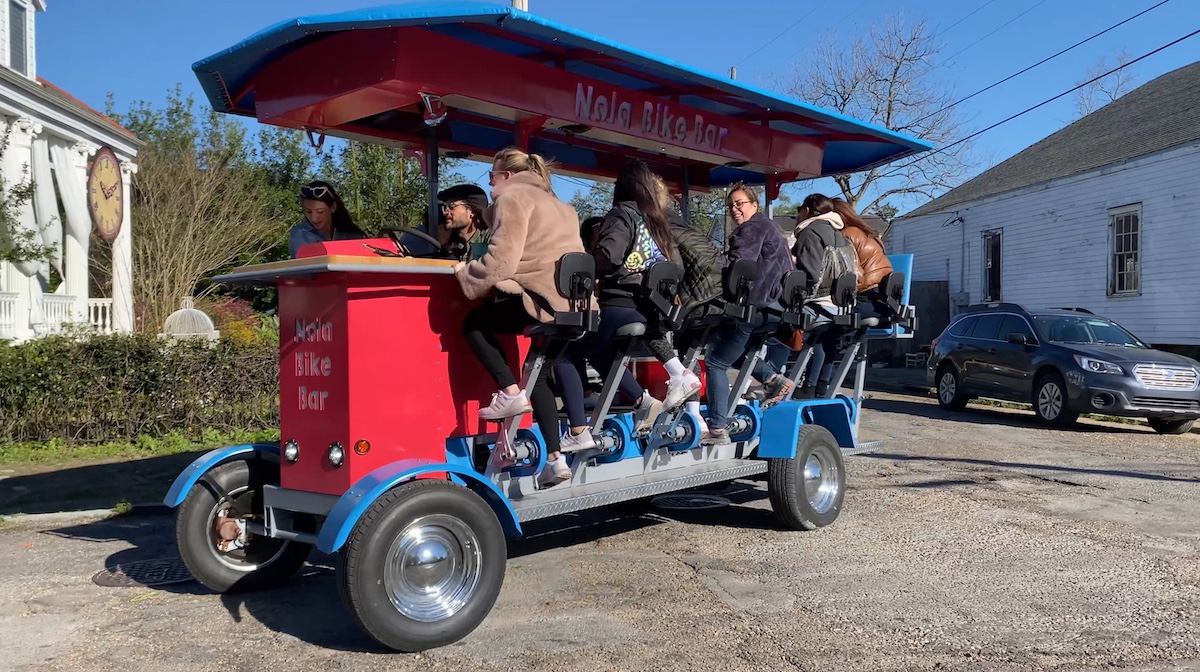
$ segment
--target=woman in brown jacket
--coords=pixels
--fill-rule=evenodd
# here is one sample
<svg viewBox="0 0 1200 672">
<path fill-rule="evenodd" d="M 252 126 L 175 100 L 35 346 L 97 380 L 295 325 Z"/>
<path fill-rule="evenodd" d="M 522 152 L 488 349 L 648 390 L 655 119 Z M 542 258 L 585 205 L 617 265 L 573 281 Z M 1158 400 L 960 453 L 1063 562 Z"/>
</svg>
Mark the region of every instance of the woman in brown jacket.
<svg viewBox="0 0 1200 672">
<path fill-rule="evenodd" d="M 550 167 L 544 158 L 509 147 L 496 155 L 490 177 L 493 201 L 484 214 L 492 234 L 484 256 L 455 266 L 455 274 L 467 298 L 486 298 L 483 304 L 465 315 L 463 328 L 468 344 L 500 388 L 488 406 L 478 412 L 481 419 L 496 421 L 532 411 L 547 443 L 547 480 L 561 481 L 570 477 L 570 471 L 559 451 L 557 403 L 544 375 L 535 383 L 530 400 L 519 386 L 495 335 L 500 334 L 520 334 L 528 325 L 552 321 L 555 311 L 569 311 L 568 302 L 557 293 L 554 271 L 560 258 L 569 252 L 584 252 L 576 210 L 554 196 L 550 181 Z M 548 371 L 555 362 L 547 361 L 542 371 Z"/>
<path fill-rule="evenodd" d="M 858 262 L 858 270 L 857 293 L 863 294 L 875 289 L 883 278 L 894 270 L 887 257 L 881 239 L 859 216 L 848 202 L 840 198 L 832 198 L 831 203 L 832 210 L 840 216 L 845 225 L 842 232 L 854 247 Z"/>
</svg>

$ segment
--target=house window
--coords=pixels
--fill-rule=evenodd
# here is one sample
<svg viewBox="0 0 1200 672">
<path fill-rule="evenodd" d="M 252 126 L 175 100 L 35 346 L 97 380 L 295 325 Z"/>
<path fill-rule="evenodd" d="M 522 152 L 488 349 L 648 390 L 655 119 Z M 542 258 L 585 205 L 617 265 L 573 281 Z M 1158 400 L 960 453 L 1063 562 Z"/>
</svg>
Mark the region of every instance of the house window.
<svg viewBox="0 0 1200 672">
<path fill-rule="evenodd" d="M 1110 256 L 1108 274 L 1108 296 L 1140 295 L 1141 203 L 1109 210 L 1109 238 Z"/>
<path fill-rule="evenodd" d="M 1002 229 L 983 232 L 984 270 L 984 302 L 995 302 L 1001 300 L 1001 265 Z"/>
<path fill-rule="evenodd" d="M 23 3 L 10 0 L 9 15 L 9 46 L 10 50 L 9 59 L 10 67 L 23 75 L 27 74 L 27 22 L 26 18 L 27 6 Z"/>
</svg>

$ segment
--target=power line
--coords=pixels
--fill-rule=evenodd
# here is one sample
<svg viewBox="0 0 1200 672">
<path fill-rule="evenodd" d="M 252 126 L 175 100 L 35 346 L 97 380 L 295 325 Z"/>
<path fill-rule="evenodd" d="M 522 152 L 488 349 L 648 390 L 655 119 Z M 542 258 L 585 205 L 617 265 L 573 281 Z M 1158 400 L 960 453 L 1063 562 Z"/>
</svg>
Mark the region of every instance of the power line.
<svg viewBox="0 0 1200 672">
<path fill-rule="evenodd" d="M 943 64 L 949 63 L 954 58 L 980 43 L 1009 25 L 1038 7 L 1046 2 L 1046 0 L 1040 0 L 1036 4 L 1023 12 L 1004 24 L 1003 24 L 978 40 L 969 45 L 943 61 Z"/>
<path fill-rule="evenodd" d="M 994 0 L 988 0 L 988 1 L 953 24 L 945 29 L 935 34 L 931 39 L 935 39 L 945 34 L 955 27 L 962 23 L 964 21 L 996 1 Z"/>
<path fill-rule="evenodd" d="M 1167 3 L 1171 0 L 1163 0 L 1157 4 L 1105 29 L 1030 66 L 950 104 L 911 123 L 917 124 L 946 110 L 956 106 L 970 99 L 1033 69 L 1092 40 Z"/>
<path fill-rule="evenodd" d="M 1044 101 L 949 144 L 941 148 L 922 155 L 891 171 L 875 178 L 877 180 L 892 176 L 918 162 L 944 152 L 953 147 L 968 141 L 986 132 L 1026 114 L 1117 72 L 1183 41 L 1200 34 L 1200 28 L 1188 34 L 1130 61 L 1078 85 Z"/>
<path fill-rule="evenodd" d="M 864 6 L 866 5 L 869 0 L 865 0 L 835 23 L 835 27 L 843 23 L 851 16 Z M 815 39 L 807 40 L 802 48 L 786 59 L 786 61 L 792 61 L 802 53 L 817 40 Z"/>
<path fill-rule="evenodd" d="M 745 62 L 790 31 L 816 11 L 819 6 L 815 6 L 811 11 L 803 16 L 769 41 L 747 56 L 733 66 L 735 68 Z"/>
</svg>

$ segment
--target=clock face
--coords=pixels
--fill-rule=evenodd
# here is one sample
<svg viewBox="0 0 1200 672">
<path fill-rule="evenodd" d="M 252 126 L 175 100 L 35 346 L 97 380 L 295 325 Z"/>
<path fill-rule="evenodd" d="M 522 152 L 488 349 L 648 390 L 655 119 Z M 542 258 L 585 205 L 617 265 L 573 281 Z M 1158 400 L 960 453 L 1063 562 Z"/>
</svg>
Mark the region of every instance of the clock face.
<svg viewBox="0 0 1200 672">
<path fill-rule="evenodd" d="M 101 237 L 110 242 L 115 239 L 120 230 L 124 215 L 123 188 L 122 177 L 118 159 L 111 150 L 105 148 L 97 151 L 88 175 L 87 192 L 89 211 L 93 223 Z"/>
</svg>

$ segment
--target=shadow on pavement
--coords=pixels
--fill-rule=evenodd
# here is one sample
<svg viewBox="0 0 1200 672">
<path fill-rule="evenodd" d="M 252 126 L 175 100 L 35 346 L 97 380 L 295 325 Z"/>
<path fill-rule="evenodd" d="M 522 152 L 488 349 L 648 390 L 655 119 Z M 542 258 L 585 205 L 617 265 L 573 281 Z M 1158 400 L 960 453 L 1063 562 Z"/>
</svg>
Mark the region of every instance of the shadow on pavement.
<svg viewBox="0 0 1200 672">
<path fill-rule="evenodd" d="M 60 467 L 35 465 L 28 467 L 14 465 L 5 468 L 17 471 L 0 479 L 0 515 L 52 513 L 112 508 L 123 500 L 133 504 L 156 504 L 161 502 L 175 477 L 191 462 L 206 451 L 197 451 L 148 458 Z M 33 469 L 32 473 L 21 473 L 21 469 Z"/>
<path fill-rule="evenodd" d="M 329 649 L 362 652 L 382 652 L 387 651 L 359 630 L 343 606 L 336 577 L 336 558 L 314 550 L 303 568 L 282 588 L 263 592 L 219 595 L 219 601 L 234 624 L 250 618 L 276 633 L 281 642 L 296 640 Z M 647 504 L 597 509 L 527 523 L 523 539 L 509 540 L 509 558 L 520 558 L 553 549 L 574 546 L 661 524 L 670 519 L 721 526 L 778 528 L 769 512 L 736 505 L 764 497 L 766 492 L 749 483 L 737 482 L 725 489 L 713 488 L 702 491 L 728 498 L 735 506 L 701 511 L 664 511 Z M 103 567 L 86 568 L 87 576 L 150 559 L 183 568 L 176 549 L 174 517 L 167 515 L 132 514 L 94 522 L 48 530 L 42 533 L 85 542 L 121 544 L 124 548 L 107 556 Z M 213 595 L 211 591 L 189 578 L 182 582 L 157 585 L 132 584 L 132 588 L 186 596 Z M 210 610 L 215 606 L 203 601 L 192 608 Z M 215 611 L 209 617 L 220 618 Z"/>
<path fill-rule="evenodd" d="M 953 463 L 995 467 L 1001 469 L 1045 471 L 1073 474 L 1108 476 L 1167 482 L 1192 483 L 1200 483 L 1200 477 L 1188 477 L 1123 470 L 1087 468 L 1019 462 L 1011 462 L 986 459 L 911 455 L 892 453 L 877 453 L 864 454 L 864 458 L 891 460 L 901 462 L 936 462 Z M 1077 483 L 1061 482 L 1067 485 L 1082 485 Z M 912 484 L 904 487 L 917 487 Z"/>
</svg>

